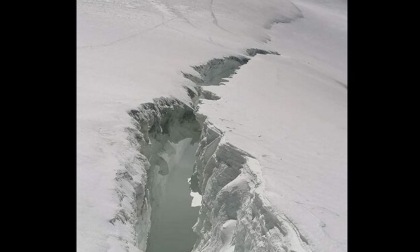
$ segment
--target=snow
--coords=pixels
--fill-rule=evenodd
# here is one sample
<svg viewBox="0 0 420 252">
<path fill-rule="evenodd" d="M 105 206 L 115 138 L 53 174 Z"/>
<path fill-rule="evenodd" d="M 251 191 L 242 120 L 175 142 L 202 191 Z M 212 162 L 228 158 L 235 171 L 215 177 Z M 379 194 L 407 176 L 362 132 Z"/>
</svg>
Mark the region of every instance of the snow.
<svg viewBox="0 0 420 252">
<path fill-rule="evenodd" d="M 346 149 L 346 89 L 330 80 L 312 76 L 305 71 L 297 70 L 295 65 L 282 57 L 258 55 L 240 69 L 226 86 L 214 87 L 210 89 L 222 98 L 217 101 L 205 101 L 199 110 L 218 127 L 225 131 L 227 141 L 257 157 L 263 168 L 262 172 L 266 182 L 266 193 L 271 203 L 292 219 L 311 242 L 331 246 L 331 251 L 345 250 L 346 232 Z M 261 90 L 261 84 L 270 92 Z M 255 106 L 246 106 L 246 104 L 255 104 Z"/>
<path fill-rule="evenodd" d="M 201 203 L 202 197 L 199 193 L 195 192 L 190 192 L 190 194 L 193 198 L 191 203 L 191 207 L 196 207 L 201 206 Z"/>
<path fill-rule="evenodd" d="M 227 252 L 234 251 L 234 246 L 232 246 L 230 245 L 232 240 L 234 227 L 237 223 L 237 221 L 235 220 L 228 220 L 223 224 L 222 229 L 223 229 L 222 234 L 223 248 L 219 251 L 223 252 Z"/>
<path fill-rule="evenodd" d="M 222 86 L 204 87 L 218 96 L 220 100 L 205 100 L 198 111 L 207 116 L 209 121 L 225 132 L 225 140 L 253 155 L 258 161 L 265 184 L 265 195 L 276 210 L 286 215 L 309 241 L 314 251 L 347 251 L 347 28 L 347 1 L 295 0 L 291 1 L 271 0 L 258 1 L 220 0 L 150 0 L 146 1 L 126 0 L 77 0 L 77 243 L 78 251 L 139 251 L 133 245 L 122 246 L 118 238 L 133 239 L 133 235 L 128 227 L 114 225 L 109 222 L 119 209 L 119 200 L 115 190 L 115 176 L 130 160 L 134 168 L 143 165 L 136 158 L 138 153 L 127 140 L 126 128 L 132 125 L 127 111 L 158 97 L 175 97 L 187 103 L 189 98 L 183 86 L 193 86 L 191 82 L 183 77 L 182 72 L 195 73 L 189 66 L 204 64 L 211 59 L 243 54 L 248 47 L 277 51 L 282 55 L 256 55 Z M 225 250 L 230 251 L 227 243 Z"/>
<path fill-rule="evenodd" d="M 257 157 L 263 168 L 263 176 L 266 182 L 266 194 L 273 205 L 291 218 L 299 229 L 314 245 L 314 249 L 325 251 L 346 251 L 347 241 L 347 109 L 346 58 L 346 19 L 345 12 L 334 11 L 307 1 L 294 1 L 304 14 L 305 18 L 286 25 L 277 25 L 272 28 L 273 33 L 272 46 L 282 55 L 257 55 L 239 70 L 237 74 L 224 86 L 206 88 L 222 98 L 217 101 L 205 101 L 199 110 L 218 127 L 225 131 L 227 141 Z"/>
</svg>

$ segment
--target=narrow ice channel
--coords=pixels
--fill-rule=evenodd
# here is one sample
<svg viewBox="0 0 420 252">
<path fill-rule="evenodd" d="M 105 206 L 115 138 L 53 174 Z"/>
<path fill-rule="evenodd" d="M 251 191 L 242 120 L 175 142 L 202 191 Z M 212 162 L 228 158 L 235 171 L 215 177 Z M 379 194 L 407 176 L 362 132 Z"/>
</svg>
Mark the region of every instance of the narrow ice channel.
<svg viewBox="0 0 420 252">
<path fill-rule="evenodd" d="M 199 206 L 192 207 L 192 202 L 193 198 L 190 194 L 190 190 L 188 181 L 192 174 L 195 160 L 195 152 L 197 148 L 198 144 L 190 145 L 191 139 L 185 139 L 174 145 L 176 152 L 183 152 L 182 154 L 178 153 L 173 154 L 178 157 L 172 162 L 168 162 L 170 172 L 166 175 L 158 175 L 161 176 L 168 176 L 161 196 L 158 200 L 157 205 L 152 214 L 152 218 L 151 227 L 147 244 L 147 252 L 184 252 L 191 251 L 198 236 L 193 232 L 192 228 L 197 219 L 199 211 Z M 171 158 L 166 156 L 167 159 Z"/>
<path fill-rule="evenodd" d="M 135 170 L 130 162 L 126 164 L 127 170 L 118 172 L 116 180 L 119 186 L 117 192 L 121 200 L 121 208 L 110 222 L 114 225 L 129 223 L 135 227 L 136 245 L 141 251 L 151 252 L 228 251 L 286 251 L 306 252 L 311 251 L 308 241 L 285 215 L 275 211 L 263 194 L 264 187 L 258 162 L 252 155 L 224 141 L 223 132 L 206 119 L 206 116 L 197 112 L 202 99 L 216 100 L 220 98 L 206 90 L 205 86 L 223 82 L 224 78 L 232 76 L 238 68 L 250 59 L 230 56 L 220 59 L 214 59 L 203 65 L 193 67 L 200 77 L 185 72 L 183 76 L 196 84 L 193 89 L 186 88 L 191 101 L 189 105 L 177 99 L 161 97 L 128 112 L 133 119 L 133 128 L 126 128 L 129 135 L 128 139 L 139 152 L 138 159 L 142 164 L 142 176 Z M 246 50 L 251 57 L 257 54 L 279 54 L 258 50 L 253 51 Z M 127 203 L 131 197 L 136 200 Z"/>
</svg>

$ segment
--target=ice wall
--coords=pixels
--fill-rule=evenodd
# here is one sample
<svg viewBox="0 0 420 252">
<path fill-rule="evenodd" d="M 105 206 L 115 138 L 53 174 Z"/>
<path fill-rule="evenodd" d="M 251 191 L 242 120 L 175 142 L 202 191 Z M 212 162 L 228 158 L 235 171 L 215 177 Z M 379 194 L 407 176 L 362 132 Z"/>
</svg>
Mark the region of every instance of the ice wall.
<svg viewBox="0 0 420 252">
<path fill-rule="evenodd" d="M 306 251 L 310 251 L 306 240 L 287 217 L 275 211 L 264 196 L 264 185 L 259 164 L 257 160 L 249 154 L 224 141 L 222 132 L 215 127 L 208 121 L 204 121 L 202 134 L 198 150 L 194 176 L 198 182 L 196 189 L 203 194 L 202 204 L 198 220 L 194 227 L 194 231 L 200 236 L 192 251 Z"/>
<path fill-rule="evenodd" d="M 151 103 L 142 104 L 138 109 L 129 111 L 134 127 L 127 129 L 134 147 L 139 151 L 139 159 L 144 165 L 143 176 L 139 176 L 127 163 L 127 171 L 119 173 L 117 180 L 120 186 L 118 191 L 121 196 L 121 209 L 111 221 L 115 225 L 128 222 L 134 226 L 132 232 L 137 238 L 131 241 L 131 246 L 137 246 L 142 252 L 146 250 L 153 212 L 157 210 L 163 199 L 168 176 L 176 166 L 187 146 L 185 144 L 175 145 L 189 139 L 192 144 L 199 142 L 191 182 L 191 190 L 203 196 L 198 218 L 193 228 L 198 237 L 192 251 L 310 251 L 307 240 L 302 236 L 292 222 L 284 215 L 274 210 L 264 195 L 264 184 L 259 163 L 252 155 L 224 141 L 223 132 L 209 122 L 204 115 L 198 112 L 199 101 L 208 97 L 204 86 L 219 85 L 227 78 L 231 77 L 240 66 L 247 63 L 251 58 L 231 56 L 220 59 L 213 59 L 203 65 L 193 67 L 200 77 L 184 73 L 184 77 L 196 83 L 195 90 L 188 89 L 192 103 L 188 105 L 174 98 L 160 98 Z M 248 52 L 251 57 L 258 53 L 276 53 L 253 49 Z"/>
</svg>

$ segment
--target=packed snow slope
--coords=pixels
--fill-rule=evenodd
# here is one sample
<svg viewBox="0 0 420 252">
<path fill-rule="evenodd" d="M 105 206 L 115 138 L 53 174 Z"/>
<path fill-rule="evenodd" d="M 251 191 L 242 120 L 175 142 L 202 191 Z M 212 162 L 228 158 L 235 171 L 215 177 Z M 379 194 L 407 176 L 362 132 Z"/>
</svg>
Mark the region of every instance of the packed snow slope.
<svg viewBox="0 0 420 252">
<path fill-rule="evenodd" d="M 221 99 L 201 101 L 198 112 L 224 133 L 224 141 L 246 151 L 258 161 L 265 186 L 265 196 L 277 212 L 284 214 L 300 233 L 312 251 L 347 251 L 347 1 L 340 0 L 124 0 L 77 0 L 77 251 L 141 251 L 138 244 L 128 242 L 136 236 L 130 223 L 115 225 L 110 221 L 121 208 L 131 209 L 130 203 L 121 202 L 116 190 L 116 173 L 129 168 L 141 171 L 144 164 L 128 139 L 127 128 L 132 127 L 132 119 L 127 112 L 160 97 L 173 97 L 188 104 L 192 102 L 184 86 L 194 87 L 195 83 L 184 77 L 184 73 L 200 76 L 191 66 L 202 65 L 213 59 L 231 56 L 246 56 L 246 48 L 256 48 L 277 52 L 281 55 L 255 55 L 222 85 L 202 87 Z M 140 172 L 137 178 L 140 183 L 146 182 L 145 174 Z"/>
</svg>

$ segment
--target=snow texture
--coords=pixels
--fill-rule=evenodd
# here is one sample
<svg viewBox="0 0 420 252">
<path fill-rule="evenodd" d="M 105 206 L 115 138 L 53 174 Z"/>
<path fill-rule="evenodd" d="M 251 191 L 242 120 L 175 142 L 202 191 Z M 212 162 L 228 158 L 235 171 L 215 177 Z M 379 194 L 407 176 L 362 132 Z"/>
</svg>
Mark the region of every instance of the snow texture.
<svg viewBox="0 0 420 252">
<path fill-rule="evenodd" d="M 198 145 L 194 175 L 191 179 L 192 190 L 202 195 L 199 217 L 193 229 L 199 237 L 192 251 L 347 251 L 347 1 L 340 0 L 77 0 L 77 251 L 145 251 L 151 223 L 152 210 L 162 194 L 168 176 L 182 157 L 185 139 L 192 139 L 192 143 Z"/>
</svg>

